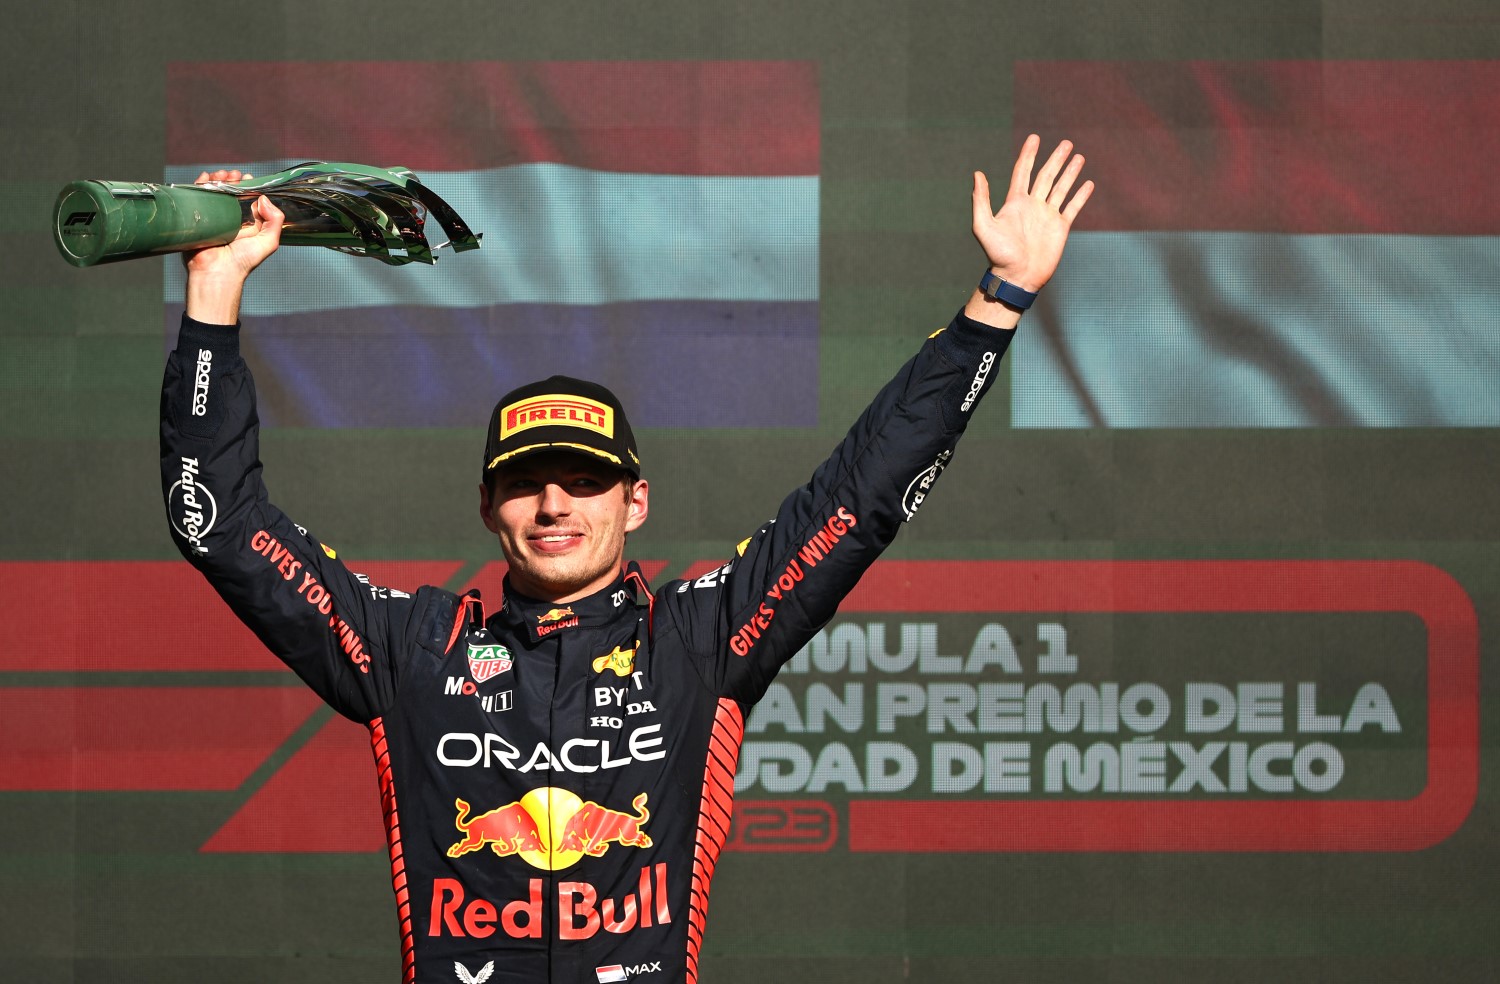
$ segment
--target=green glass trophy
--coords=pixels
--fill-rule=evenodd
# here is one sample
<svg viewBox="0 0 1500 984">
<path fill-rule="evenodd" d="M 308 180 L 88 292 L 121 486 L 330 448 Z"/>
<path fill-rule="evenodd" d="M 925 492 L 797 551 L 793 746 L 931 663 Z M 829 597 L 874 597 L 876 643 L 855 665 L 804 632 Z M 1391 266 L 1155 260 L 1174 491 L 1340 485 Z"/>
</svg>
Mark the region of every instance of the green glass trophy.
<svg viewBox="0 0 1500 984">
<path fill-rule="evenodd" d="M 448 248 L 460 252 L 479 248 L 482 234 L 473 233 L 455 211 L 406 167 L 381 168 L 349 163 L 308 162 L 270 175 L 237 183 L 169 184 L 91 180 L 73 182 L 62 189 L 54 208 L 54 240 L 65 261 L 79 267 L 225 244 L 234 240 L 242 226 L 251 223 L 250 208 L 255 199 L 264 194 L 287 215 L 280 243 L 290 246 L 320 246 L 397 265 L 413 262 L 435 263 L 437 250 Z M 428 221 L 435 221 L 448 239 L 433 246 L 426 236 Z"/>
</svg>

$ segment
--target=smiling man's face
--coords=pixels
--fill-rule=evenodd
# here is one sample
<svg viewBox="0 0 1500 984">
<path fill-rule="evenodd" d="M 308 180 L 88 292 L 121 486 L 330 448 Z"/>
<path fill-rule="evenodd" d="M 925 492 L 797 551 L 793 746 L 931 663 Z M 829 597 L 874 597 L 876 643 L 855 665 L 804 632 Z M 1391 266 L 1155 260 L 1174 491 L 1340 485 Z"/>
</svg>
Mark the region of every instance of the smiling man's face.
<svg viewBox="0 0 1500 984">
<path fill-rule="evenodd" d="M 580 599 L 610 585 L 618 575 L 623 561 L 626 534 L 640 527 L 647 517 L 648 485 L 644 480 L 631 481 L 626 473 L 581 454 L 551 451 L 523 458 L 498 470 L 481 490 L 480 512 L 487 528 L 498 537 L 515 589 L 538 600 L 564 602 Z"/>
</svg>

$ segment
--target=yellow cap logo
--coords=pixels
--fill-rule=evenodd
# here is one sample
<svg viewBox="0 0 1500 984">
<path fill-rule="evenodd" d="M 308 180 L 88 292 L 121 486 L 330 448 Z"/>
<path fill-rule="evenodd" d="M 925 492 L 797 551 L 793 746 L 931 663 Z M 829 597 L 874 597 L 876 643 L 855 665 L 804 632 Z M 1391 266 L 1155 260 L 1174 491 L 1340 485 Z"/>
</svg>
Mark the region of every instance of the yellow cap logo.
<svg viewBox="0 0 1500 984">
<path fill-rule="evenodd" d="M 515 434 L 534 427 L 545 426 L 565 426 L 581 428 L 612 438 L 614 433 L 613 414 L 611 407 L 567 394 L 550 394 L 531 397 L 506 406 L 501 415 L 499 439 L 503 441 Z"/>
</svg>

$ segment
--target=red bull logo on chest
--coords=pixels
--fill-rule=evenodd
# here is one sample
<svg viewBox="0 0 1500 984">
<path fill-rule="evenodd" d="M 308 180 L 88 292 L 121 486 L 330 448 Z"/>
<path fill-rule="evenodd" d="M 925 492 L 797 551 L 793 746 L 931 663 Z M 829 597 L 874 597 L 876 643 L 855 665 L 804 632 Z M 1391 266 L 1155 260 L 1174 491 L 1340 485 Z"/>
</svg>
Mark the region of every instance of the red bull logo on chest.
<svg viewBox="0 0 1500 984">
<path fill-rule="evenodd" d="M 659 862 L 640 868 L 634 891 L 627 891 L 621 899 L 611 898 L 590 882 L 560 880 L 556 886 L 556 938 L 564 940 L 588 940 L 601 932 L 623 936 L 637 929 L 668 925 L 672 920 L 668 894 L 667 863 Z M 526 897 L 507 901 L 470 897 L 460 879 L 442 877 L 433 880 L 427 936 L 486 939 L 499 933 L 514 939 L 541 939 L 543 932 L 543 879 L 529 878 Z M 659 964 L 641 966 L 659 971 Z M 622 882 L 611 889 L 617 891 L 626 887 Z"/>
<path fill-rule="evenodd" d="M 474 816 L 468 802 L 456 798 L 456 828 L 463 836 L 446 851 L 452 859 L 488 847 L 498 857 L 515 855 L 538 869 L 557 871 L 570 867 L 586 855 L 600 857 L 614 844 L 630 847 L 651 847 L 652 839 L 642 829 L 650 818 L 647 793 L 638 794 L 631 803 L 633 814 L 614 810 L 592 801 L 586 802 L 570 791 L 552 786 L 531 790 L 519 800 Z"/>
</svg>

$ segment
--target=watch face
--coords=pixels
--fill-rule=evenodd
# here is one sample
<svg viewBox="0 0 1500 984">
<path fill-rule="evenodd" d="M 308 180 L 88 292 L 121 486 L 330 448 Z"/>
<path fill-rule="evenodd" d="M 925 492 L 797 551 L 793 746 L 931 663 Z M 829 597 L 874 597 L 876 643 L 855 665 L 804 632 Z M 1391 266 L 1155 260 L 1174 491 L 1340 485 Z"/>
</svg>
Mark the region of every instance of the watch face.
<svg viewBox="0 0 1500 984">
<path fill-rule="evenodd" d="M 1035 292 L 1027 291 L 1002 279 L 991 272 L 987 271 L 980 282 L 980 290 L 989 297 L 1023 310 L 1029 308 L 1037 296 Z"/>
</svg>

